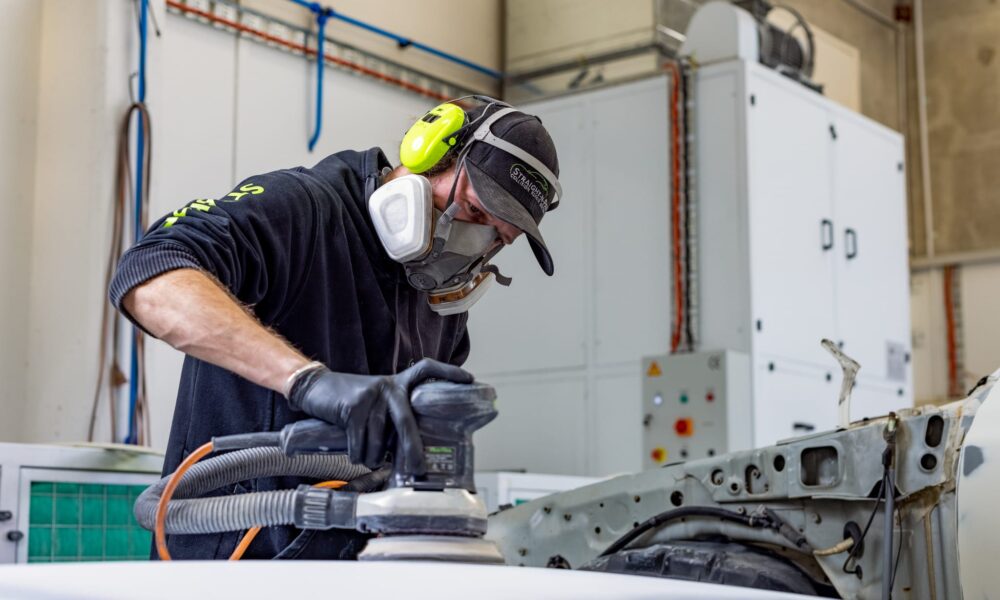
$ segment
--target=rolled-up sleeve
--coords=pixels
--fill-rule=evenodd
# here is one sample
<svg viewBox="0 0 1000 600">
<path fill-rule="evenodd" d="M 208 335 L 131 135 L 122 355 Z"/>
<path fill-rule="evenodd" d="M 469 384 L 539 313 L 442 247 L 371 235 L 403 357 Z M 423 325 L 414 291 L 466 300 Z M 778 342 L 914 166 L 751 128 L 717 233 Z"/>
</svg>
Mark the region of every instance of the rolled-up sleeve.
<svg viewBox="0 0 1000 600">
<path fill-rule="evenodd" d="M 243 303 L 253 305 L 263 302 L 279 303 L 300 283 L 308 264 L 308 259 L 317 224 L 316 206 L 307 190 L 291 172 L 278 171 L 247 179 L 223 198 L 195 200 L 157 221 L 146 233 L 142 240 L 122 256 L 108 290 L 109 299 L 116 308 L 135 323 L 122 305 L 123 299 L 134 288 L 166 272 L 178 269 L 193 268 L 209 273 Z"/>
</svg>

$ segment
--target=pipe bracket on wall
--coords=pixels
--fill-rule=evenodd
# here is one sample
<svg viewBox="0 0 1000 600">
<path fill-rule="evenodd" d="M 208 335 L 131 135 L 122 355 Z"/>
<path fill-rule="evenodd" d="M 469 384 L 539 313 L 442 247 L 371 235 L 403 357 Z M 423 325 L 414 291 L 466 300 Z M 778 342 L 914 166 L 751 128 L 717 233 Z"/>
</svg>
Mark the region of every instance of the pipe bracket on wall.
<svg viewBox="0 0 1000 600">
<path fill-rule="evenodd" d="M 290 0 L 294 3 L 308 9 L 316 15 L 317 25 L 317 46 L 316 50 L 317 70 L 316 114 L 314 130 L 309 142 L 309 151 L 312 152 L 318 140 L 322 126 L 322 107 L 324 66 L 326 58 L 324 53 L 325 29 L 328 19 L 333 18 L 378 35 L 394 40 L 400 49 L 414 48 L 498 80 L 503 79 L 503 73 L 422 43 L 337 12 L 335 10 L 307 0 Z"/>
</svg>

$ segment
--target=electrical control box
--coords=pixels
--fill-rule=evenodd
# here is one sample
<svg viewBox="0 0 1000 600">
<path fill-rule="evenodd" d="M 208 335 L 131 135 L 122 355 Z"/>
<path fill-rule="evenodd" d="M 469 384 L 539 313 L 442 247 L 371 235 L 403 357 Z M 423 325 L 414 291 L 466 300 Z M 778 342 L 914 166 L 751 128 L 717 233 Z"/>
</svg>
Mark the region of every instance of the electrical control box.
<svg viewBox="0 0 1000 600">
<path fill-rule="evenodd" d="M 655 468 L 670 463 L 714 456 L 731 451 L 752 448 L 750 359 L 746 354 L 730 351 L 715 351 L 654 356 L 643 358 L 642 412 L 643 468 Z"/>
</svg>

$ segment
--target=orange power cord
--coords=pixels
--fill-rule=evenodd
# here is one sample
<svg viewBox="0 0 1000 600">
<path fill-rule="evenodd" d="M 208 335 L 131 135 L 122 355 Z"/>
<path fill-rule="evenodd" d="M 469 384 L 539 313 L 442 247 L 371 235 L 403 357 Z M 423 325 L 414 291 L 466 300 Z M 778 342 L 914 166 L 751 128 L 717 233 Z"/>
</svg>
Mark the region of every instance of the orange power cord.
<svg viewBox="0 0 1000 600">
<path fill-rule="evenodd" d="M 155 541 L 158 555 L 161 560 L 171 560 L 166 542 L 165 529 L 165 523 L 170 499 L 183 476 L 189 468 L 214 450 L 214 446 L 211 441 L 202 445 L 184 459 L 180 465 L 171 476 L 162 494 L 157 507 L 155 523 Z"/>
<path fill-rule="evenodd" d="M 214 450 L 213 442 L 207 442 L 186 457 L 171 476 L 162 494 L 157 507 L 155 523 L 155 540 L 159 559 L 168 561 L 172 560 L 166 544 L 165 525 L 169 502 L 185 473 L 196 463 Z M 243 555 L 262 527 L 257 526 L 250 529 L 239 542 L 229 560 L 239 560 Z M 315 484 L 315 487 L 335 489 L 342 487 L 349 482 L 339 480 L 332 480 Z"/>
</svg>

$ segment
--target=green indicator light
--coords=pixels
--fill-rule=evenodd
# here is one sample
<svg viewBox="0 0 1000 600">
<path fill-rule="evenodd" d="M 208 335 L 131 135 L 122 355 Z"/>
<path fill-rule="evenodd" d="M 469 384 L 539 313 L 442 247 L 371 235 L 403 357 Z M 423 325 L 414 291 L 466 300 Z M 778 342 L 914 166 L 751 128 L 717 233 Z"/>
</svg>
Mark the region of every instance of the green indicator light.
<svg viewBox="0 0 1000 600">
<path fill-rule="evenodd" d="M 680 397 L 680 403 L 684 404 L 688 403 L 688 397 L 686 393 L 682 393 Z"/>
</svg>

